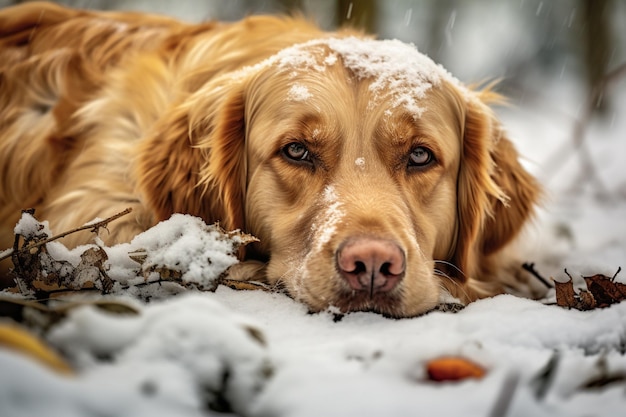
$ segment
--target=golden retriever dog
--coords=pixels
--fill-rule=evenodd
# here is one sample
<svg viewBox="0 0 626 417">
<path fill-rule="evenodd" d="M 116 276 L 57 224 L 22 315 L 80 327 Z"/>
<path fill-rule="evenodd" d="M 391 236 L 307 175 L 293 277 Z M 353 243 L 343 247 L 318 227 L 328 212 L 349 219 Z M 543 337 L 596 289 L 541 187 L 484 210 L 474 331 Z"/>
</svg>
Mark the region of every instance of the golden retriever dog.
<svg viewBox="0 0 626 417">
<path fill-rule="evenodd" d="M 374 311 L 393 317 L 416 316 L 433 308 L 449 294 L 463 302 L 527 287 L 519 264 L 508 248 L 530 217 L 541 190 L 518 161 L 518 154 L 488 104 L 498 97 L 495 92 L 470 90 L 410 45 L 397 41 L 374 40 L 352 29 L 326 33 L 302 18 L 256 16 L 234 23 L 187 24 L 168 18 L 144 14 L 73 10 L 48 3 L 29 3 L 0 10 L 0 247 L 11 247 L 13 229 L 22 208 L 34 207 L 39 218 L 49 220 L 52 229 L 60 232 L 132 207 L 132 214 L 112 224 L 102 237 L 107 244 L 123 242 L 179 211 L 231 229 L 242 229 L 261 240 L 242 253 L 242 262 L 232 273 L 235 279 L 261 280 L 285 288 L 292 297 L 307 304 L 311 310 Z M 70 246 L 90 242 L 88 234 L 67 236 L 65 243 Z"/>
</svg>

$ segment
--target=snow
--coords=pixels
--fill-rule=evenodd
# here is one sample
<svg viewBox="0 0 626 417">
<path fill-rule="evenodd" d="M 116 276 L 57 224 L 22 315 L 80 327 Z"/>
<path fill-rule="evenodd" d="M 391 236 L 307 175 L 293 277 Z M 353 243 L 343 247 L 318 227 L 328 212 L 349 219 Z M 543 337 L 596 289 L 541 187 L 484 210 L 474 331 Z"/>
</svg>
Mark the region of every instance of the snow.
<svg viewBox="0 0 626 417">
<path fill-rule="evenodd" d="M 305 101 L 312 97 L 312 95 L 309 91 L 307 87 L 301 84 L 295 84 L 292 85 L 292 86 L 288 93 L 288 100 L 298 102 Z"/>
<path fill-rule="evenodd" d="M 27 239 L 40 238 L 50 237 L 51 235 L 48 222 L 47 221 L 39 222 L 35 219 L 33 215 L 25 212 L 20 219 L 16 225 L 14 229 L 14 233 L 22 236 Z"/>
<path fill-rule="evenodd" d="M 392 100 L 391 107 L 396 108 L 402 106 L 417 120 L 425 110 L 419 103 L 433 86 L 437 86 L 444 80 L 464 90 L 460 82 L 445 69 L 424 54 L 420 53 L 414 45 L 397 40 L 380 40 L 366 39 L 349 36 L 342 38 L 333 37 L 316 39 L 286 48 L 257 64 L 242 69 L 232 76 L 237 77 L 245 77 L 262 69 L 273 66 L 280 71 L 287 72 L 292 79 L 297 80 L 303 72 L 316 71 L 321 73 L 338 63 L 340 58 L 342 66 L 350 70 L 357 79 L 370 79 L 369 89 L 374 94 L 369 104 L 370 109 L 380 105 L 382 99 L 390 95 Z M 288 93 L 288 100 L 303 101 L 311 97 L 300 84 L 294 83 Z"/>
<path fill-rule="evenodd" d="M 279 69 L 290 72 L 296 78 L 301 70 L 325 71 L 328 66 L 333 66 L 340 57 L 344 67 L 351 70 L 358 79 L 371 79 L 369 89 L 375 94 L 369 106 L 374 107 L 380 103 L 380 98 L 390 94 L 392 98 L 392 108 L 402 106 L 417 119 L 425 109 L 418 104 L 420 99 L 424 98 L 429 89 L 440 84 L 444 79 L 458 86 L 459 82 L 442 67 L 417 50 L 416 46 L 397 40 L 374 40 L 352 37 L 340 38 L 317 39 L 287 48 L 268 60 L 269 63 L 276 63 Z"/>
<path fill-rule="evenodd" d="M 126 253 L 142 249 L 146 251 L 147 257 L 143 264 L 144 269 L 166 265 L 179 265 L 183 281 L 197 284 L 201 287 L 209 288 L 213 286 L 211 282 L 230 266 L 238 262 L 234 253 L 233 242 L 229 239 L 225 239 L 220 231 L 215 226 L 207 225 L 201 220 L 192 216 L 179 214 L 175 214 L 164 224 L 168 227 L 159 227 L 153 228 L 139 235 L 130 242 L 129 246 L 121 245 L 115 247 L 115 251 Z"/>
<path fill-rule="evenodd" d="M 602 359 L 613 372 L 626 371 L 626 357 L 619 352 L 624 347 L 626 303 L 590 312 L 571 311 L 507 295 L 474 303 L 458 314 L 434 313 L 410 320 L 391 320 L 372 313 L 352 313 L 337 323 L 331 313 L 307 314 L 303 306 L 281 294 L 239 291 L 221 287 L 214 293 L 180 295 L 167 301 L 140 306 L 139 316 L 118 316 L 87 307 L 77 309 L 50 333 L 50 341 L 73 360 L 80 374 L 73 378 L 57 376 L 12 352 L 0 351 L 0 402 L 4 417 L 34 415 L 49 405 L 54 416 L 141 415 L 199 416 L 217 393 L 224 396 L 240 414 L 257 416 L 374 415 L 402 416 L 419 412 L 432 415 L 489 415 L 507 380 L 513 375 L 519 380 L 509 415 L 583 415 L 593 409 L 618 415 L 623 406 L 623 384 L 603 390 L 584 390 L 580 387 L 598 375 L 598 365 Z M 485 380 L 436 384 L 425 379 L 424 362 L 442 355 L 460 355 L 471 358 L 489 370 Z M 553 386 L 541 402 L 535 398 L 534 380 L 557 351 L 561 357 Z M 256 328 L 268 342 L 266 346 L 250 335 L 249 328 Z M 224 388 L 222 378 L 227 370 L 230 376 Z"/>
<path fill-rule="evenodd" d="M 127 383 L 128 390 L 142 391 L 148 383 L 157 397 L 162 396 L 188 407 L 198 408 L 204 403 L 215 401 L 218 395 L 223 395 L 236 411 L 243 412 L 269 374 L 270 366 L 263 342 L 255 338 L 250 330 L 254 328 L 253 321 L 224 308 L 220 303 L 207 297 L 195 294 L 169 300 L 161 304 L 151 305 L 140 315 L 117 317 L 91 309 L 75 310 L 71 316 L 50 334 L 50 340 L 64 352 L 74 358 L 85 371 L 84 378 L 119 378 L 132 369 L 134 374 Z M 92 366 L 102 356 L 112 356 L 114 363 L 107 366 Z M 182 380 L 183 386 L 177 386 L 176 380 Z M 172 372 L 179 378 L 172 379 Z"/>
<path fill-rule="evenodd" d="M 456 314 L 437 312 L 411 319 L 393 320 L 371 313 L 351 313 L 338 320 L 333 310 L 309 315 L 305 306 L 281 294 L 257 291 L 235 291 L 220 285 L 215 292 L 188 292 L 148 303 L 121 298 L 139 311 L 137 315 L 116 315 L 87 306 L 75 309 L 49 333 L 50 343 L 68 357 L 78 372 L 73 378 L 57 375 L 12 351 L 0 349 L 0 416 L 182 416 L 218 415 L 206 406 L 219 400 L 228 402 L 236 413 L 248 416 L 324 416 L 489 415 L 510 386 L 514 386 L 506 416 L 622 416 L 626 401 L 624 378 L 599 388 L 584 387 L 598 377 L 622 377 L 626 372 L 626 303 L 588 312 L 567 310 L 535 301 L 505 295 L 475 302 Z M 570 146 L 571 134 L 583 97 L 566 75 L 559 83 L 547 83 L 543 95 L 534 101 L 527 98 L 497 112 L 524 158 L 525 165 L 547 186 L 547 198 L 531 229 L 525 232 L 521 250 L 543 275 L 564 278 L 564 266 L 573 275 L 604 273 L 612 276 L 626 255 L 626 172 L 623 168 L 626 145 L 622 133 L 626 131 L 626 89 L 623 82 L 614 89 L 612 113 L 606 121 L 595 121 L 586 132 L 584 153 L 592 160 L 597 177 L 583 176 L 583 162 Z M 132 242 L 132 249 L 155 250 L 154 265 L 176 256 L 190 265 L 187 271 L 191 280 L 206 282 L 208 264 L 190 266 L 204 257 L 195 255 L 212 249 L 223 267 L 232 261 L 226 246 L 192 218 L 182 217 Z M 488 369 L 486 378 L 455 383 L 434 383 L 426 380 L 425 361 L 449 354 L 466 357 Z M 325 213 L 315 227 L 328 232 L 341 214 L 341 196 L 330 186 L 324 192 Z M 110 274 L 127 279 L 138 265 L 108 248 Z M 322 60 L 308 63 L 325 69 L 352 53 L 338 46 Z M 558 358 L 553 377 L 542 394 L 540 376 L 553 358 Z M 59 244 L 50 244 L 50 254 L 68 252 Z M 20 226 L 24 232 L 36 230 L 35 224 L 26 220 Z M 161 246 L 171 239 L 171 249 Z"/>
</svg>

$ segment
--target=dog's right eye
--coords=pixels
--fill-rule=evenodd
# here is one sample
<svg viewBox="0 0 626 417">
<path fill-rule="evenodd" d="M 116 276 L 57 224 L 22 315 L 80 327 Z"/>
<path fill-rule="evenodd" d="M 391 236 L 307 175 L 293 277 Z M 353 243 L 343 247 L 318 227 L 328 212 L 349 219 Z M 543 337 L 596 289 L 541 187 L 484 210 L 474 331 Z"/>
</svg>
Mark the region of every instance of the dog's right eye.
<svg viewBox="0 0 626 417">
<path fill-rule="evenodd" d="M 311 156 L 309 150 L 303 145 L 300 143 L 294 142 L 287 145 L 282 148 L 282 152 L 285 157 L 293 161 L 298 162 L 311 162 Z"/>
</svg>

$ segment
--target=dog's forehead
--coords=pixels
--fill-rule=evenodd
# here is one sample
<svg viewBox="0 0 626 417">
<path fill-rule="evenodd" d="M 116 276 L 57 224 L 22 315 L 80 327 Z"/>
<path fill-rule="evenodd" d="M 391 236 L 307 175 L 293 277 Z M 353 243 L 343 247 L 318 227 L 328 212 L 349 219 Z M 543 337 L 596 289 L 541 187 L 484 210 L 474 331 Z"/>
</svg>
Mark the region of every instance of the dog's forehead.
<svg viewBox="0 0 626 417">
<path fill-rule="evenodd" d="M 428 91 L 446 82 L 454 85 L 462 91 L 466 90 L 461 83 L 446 70 L 416 49 L 414 45 L 395 40 L 377 40 L 353 37 L 344 38 L 326 38 L 313 40 L 284 49 L 268 60 L 270 65 L 293 80 L 290 98 L 300 99 L 307 98 L 307 93 L 298 82 L 302 74 L 318 73 L 322 75 L 334 67 L 339 65 L 346 69 L 358 81 L 367 80 L 372 99 L 371 106 L 377 106 L 382 99 L 389 100 L 392 108 L 401 108 L 419 118 L 425 109 L 422 102 Z"/>
</svg>

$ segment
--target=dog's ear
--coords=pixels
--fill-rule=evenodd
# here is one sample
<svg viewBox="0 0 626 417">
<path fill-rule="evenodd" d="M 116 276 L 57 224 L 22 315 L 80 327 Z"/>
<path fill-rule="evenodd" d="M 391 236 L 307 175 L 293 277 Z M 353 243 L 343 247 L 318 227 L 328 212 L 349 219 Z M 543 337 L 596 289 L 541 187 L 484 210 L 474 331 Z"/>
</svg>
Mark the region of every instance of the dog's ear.
<svg viewBox="0 0 626 417">
<path fill-rule="evenodd" d="M 207 86 L 188 97 L 185 101 L 172 109 L 165 118 L 159 121 L 153 130 L 154 134 L 142 144 L 139 151 L 140 159 L 137 164 L 139 185 L 143 197 L 155 212 L 159 221 L 179 212 L 198 216 L 211 223 L 219 221 L 223 228 L 229 229 L 244 228 L 244 200 L 246 174 L 244 110 L 243 93 L 239 86 L 226 89 L 222 86 Z"/>
<path fill-rule="evenodd" d="M 198 144 L 199 148 L 209 148 L 209 158 L 204 161 L 201 181 L 210 192 L 224 214 L 221 220 L 227 229 L 243 229 L 245 225 L 245 196 L 247 180 L 247 172 L 245 110 L 245 100 L 243 88 L 236 88 L 229 93 L 216 117 L 214 134 L 205 136 Z"/>
<path fill-rule="evenodd" d="M 460 270 L 450 272 L 462 282 L 480 280 L 480 275 L 486 273 L 482 268 L 486 263 L 485 258 L 502 248 L 517 235 L 526 221 L 532 214 L 533 208 L 539 197 L 540 189 L 534 178 L 522 167 L 518 160 L 518 154 L 513 145 L 506 136 L 494 113 L 487 105 L 481 97 L 489 98 L 494 94 L 488 92 L 479 94 L 467 101 L 460 167 L 457 189 L 458 201 L 458 233 L 456 246 L 452 261 Z"/>
</svg>

